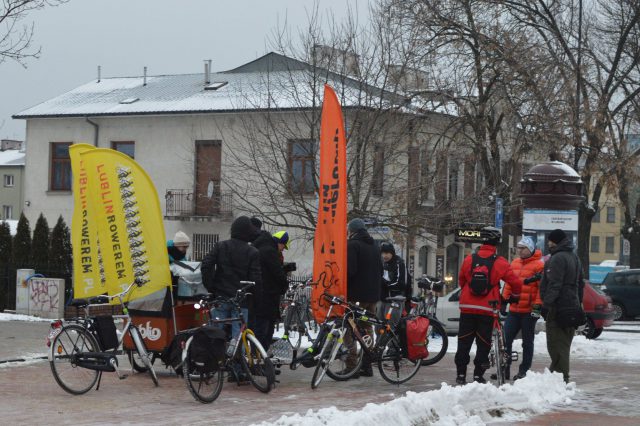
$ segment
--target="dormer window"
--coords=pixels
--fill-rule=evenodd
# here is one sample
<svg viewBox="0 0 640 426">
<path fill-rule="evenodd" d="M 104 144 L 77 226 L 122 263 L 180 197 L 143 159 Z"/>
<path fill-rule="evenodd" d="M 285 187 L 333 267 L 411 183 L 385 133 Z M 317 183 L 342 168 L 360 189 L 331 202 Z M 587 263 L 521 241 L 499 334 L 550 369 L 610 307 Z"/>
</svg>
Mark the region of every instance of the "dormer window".
<svg viewBox="0 0 640 426">
<path fill-rule="evenodd" d="M 226 82 L 214 82 L 210 84 L 205 86 L 205 90 L 217 90 L 228 84 L 228 82 L 224 81 Z"/>
</svg>

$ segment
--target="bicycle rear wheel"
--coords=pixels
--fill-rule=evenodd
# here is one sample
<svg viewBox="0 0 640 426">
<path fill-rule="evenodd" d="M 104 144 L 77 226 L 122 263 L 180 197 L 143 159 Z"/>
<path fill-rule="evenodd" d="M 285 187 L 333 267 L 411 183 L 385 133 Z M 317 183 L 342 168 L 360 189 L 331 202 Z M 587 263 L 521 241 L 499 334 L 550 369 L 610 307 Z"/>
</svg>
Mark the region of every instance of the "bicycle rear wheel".
<svg viewBox="0 0 640 426">
<path fill-rule="evenodd" d="M 158 381 L 157 376 L 152 364 L 151 358 L 152 354 L 148 352 L 142 336 L 138 328 L 132 325 L 129 329 L 129 332 L 136 347 L 137 354 L 139 355 L 140 359 L 148 372 L 153 382 L 156 387 L 158 386 Z"/>
<path fill-rule="evenodd" d="M 378 360 L 378 368 L 383 379 L 392 384 L 401 384 L 411 379 L 417 373 L 420 368 L 421 364 L 420 360 L 414 361 L 407 359 L 399 339 L 395 336 L 390 336 L 385 338 L 387 340 L 380 343 L 384 346 L 382 354 Z"/>
<path fill-rule="evenodd" d="M 499 387 L 505 383 L 505 373 L 506 361 L 504 357 L 504 348 L 502 339 L 497 329 L 493 329 L 492 336 L 493 349 L 495 356 L 496 376 L 496 380 Z"/>
<path fill-rule="evenodd" d="M 223 372 L 221 368 L 215 371 L 201 371 L 191 360 L 190 348 L 187 353 L 183 367 L 183 373 L 187 387 L 193 397 L 198 401 L 205 403 L 211 403 L 219 396 L 223 386 Z"/>
<path fill-rule="evenodd" d="M 86 352 L 100 352 L 101 348 L 94 337 L 88 330 L 81 326 L 76 324 L 71 324 L 63 327 L 59 334 L 54 338 L 51 348 L 50 363 L 50 367 L 55 380 L 66 392 L 76 395 L 84 394 L 90 390 L 95 385 L 99 375 L 98 371 L 88 369 L 78 366 L 76 357 L 80 354 Z"/>
<path fill-rule="evenodd" d="M 353 336 L 353 329 L 348 327 L 343 338 L 343 342 L 338 349 L 334 358 L 327 366 L 326 374 L 335 381 L 345 381 L 351 378 L 362 368 L 364 353 L 362 346 L 358 340 Z M 355 353 L 355 362 L 352 354 Z"/>
<path fill-rule="evenodd" d="M 255 388 L 264 393 L 269 393 L 275 384 L 275 369 L 272 362 L 268 357 L 265 350 L 253 334 L 246 333 L 246 347 L 243 347 L 243 353 L 240 359 L 244 371 Z"/>
<path fill-rule="evenodd" d="M 427 358 L 422 360 L 421 365 L 424 366 L 433 365 L 442 359 L 445 355 L 448 348 L 448 337 L 444 329 L 441 324 L 431 321 L 427 335 L 427 347 L 429 354 Z"/>
</svg>

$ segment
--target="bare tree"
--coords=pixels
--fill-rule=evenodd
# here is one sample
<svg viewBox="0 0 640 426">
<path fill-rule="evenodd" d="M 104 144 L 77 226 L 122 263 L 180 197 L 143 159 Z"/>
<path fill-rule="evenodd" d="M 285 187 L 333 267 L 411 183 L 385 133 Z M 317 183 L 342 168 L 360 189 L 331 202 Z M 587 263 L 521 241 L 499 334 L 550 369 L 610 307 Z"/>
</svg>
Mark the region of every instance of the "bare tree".
<svg viewBox="0 0 640 426">
<path fill-rule="evenodd" d="M 30 12 L 42 9 L 48 6 L 56 6 L 68 0 L 3 0 L 0 6 L 0 64 L 7 60 L 13 60 L 19 63 L 23 66 L 26 66 L 26 60 L 33 58 L 38 58 L 40 54 L 40 48 L 32 48 L 32 42 L 34 31 L 34 23 L 23 23 Z"/>
</svg>

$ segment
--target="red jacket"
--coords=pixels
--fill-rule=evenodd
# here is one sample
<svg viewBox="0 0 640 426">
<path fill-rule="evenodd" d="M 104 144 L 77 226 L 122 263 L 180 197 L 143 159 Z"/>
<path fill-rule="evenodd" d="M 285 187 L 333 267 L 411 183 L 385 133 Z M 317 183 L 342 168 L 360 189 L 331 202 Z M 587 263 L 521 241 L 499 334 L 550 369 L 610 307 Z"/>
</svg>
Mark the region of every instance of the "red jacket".
<svg viewBox="0 0 640 426">
<path fill-rule="evenodd" d="M 512 303 L 509 308 L 510 312 L 519 313 L 530 313 L 532 309 L 530 305 L 535 304 L 543 305 L 540 297 L 539 290 L 540 280 L 528 284 L 523 284 L 519 300 L 517 304 Z M 540 250 L 535 250 L 533 255 L 525 259 L 517 258 L 510 264 L 515 274 L 523 280 L 532 276 L 538 273 L 542 273 L 544 269 L 544 262 L 541 261 L 542 255 Z M 511 285 L 507 283 L 503 290 L 503 295 L 504 299 L 509 299 L 513 294 Z"/>
<path fill-rule="evenodd" d="M 472 270 L 472 255 L 468 255 L 464 260 L 459 275 L 459 286 L 461 287 L 460 304 L 459 306 L 462 313 L 487 315 L 488 316 L 493 316 L 492 309 L 488 302 L 491 300 L 500 300 L 500 281 L 502 280 L 511 285 L 512 295 L 518 296 L 522 286 L 522 281 L 513 271 L 507 259 L 501 256 L 496 258 L 490 273 L 490 281 L 493 287 L 489 293 L 485 296 L 476 296 L 472 294 L 468 285 L 471 280 Z M 478 255 L 483 258 L 488 258 L 496 253 L 496 247 L 491 245 L 484 244 L 480 248 Z"/>
</svg>

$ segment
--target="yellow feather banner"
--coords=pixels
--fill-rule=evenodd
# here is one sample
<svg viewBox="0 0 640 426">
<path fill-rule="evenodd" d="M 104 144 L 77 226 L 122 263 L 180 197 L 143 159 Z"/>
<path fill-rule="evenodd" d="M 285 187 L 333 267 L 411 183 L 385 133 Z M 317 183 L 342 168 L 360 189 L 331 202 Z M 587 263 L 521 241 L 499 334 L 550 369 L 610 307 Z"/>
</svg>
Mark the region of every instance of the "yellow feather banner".
<svg viewBox="0 0 640 426">
<path fill-rule="evenodd" d="M 73 264 L 74 286 L 73 293 L 75 298 L 85 298 L 107 293 L 106 283 L 99 248 L 96 223 L 89 213 L 88 178 L 84 163 L 81 159 L 80 153 L 95 149 L 92 145 L 84 144 L 73 144 L 70 148 L 70 155 L 73 179 L 74 210 L 72 219 L 71 236 L 73 255 Z"/>
<path fill-rule="evenodd" d="M 166 245 L 165 233 L 159 201 L 155 187 L 146 172 L 132 159 L 126 155 L 111 149 L 96 148 L 84 152 L 80 155 L 87 172 L 89 185 L 90 213 L 96 220 L 107 285 L 108 293 L 112 295 L 120 292 L 136 279 L 144 284 L 141 288 L 135 287 L 130 299 L 138 299 L 169 287 L 171 282 Z"/>
</svg>

